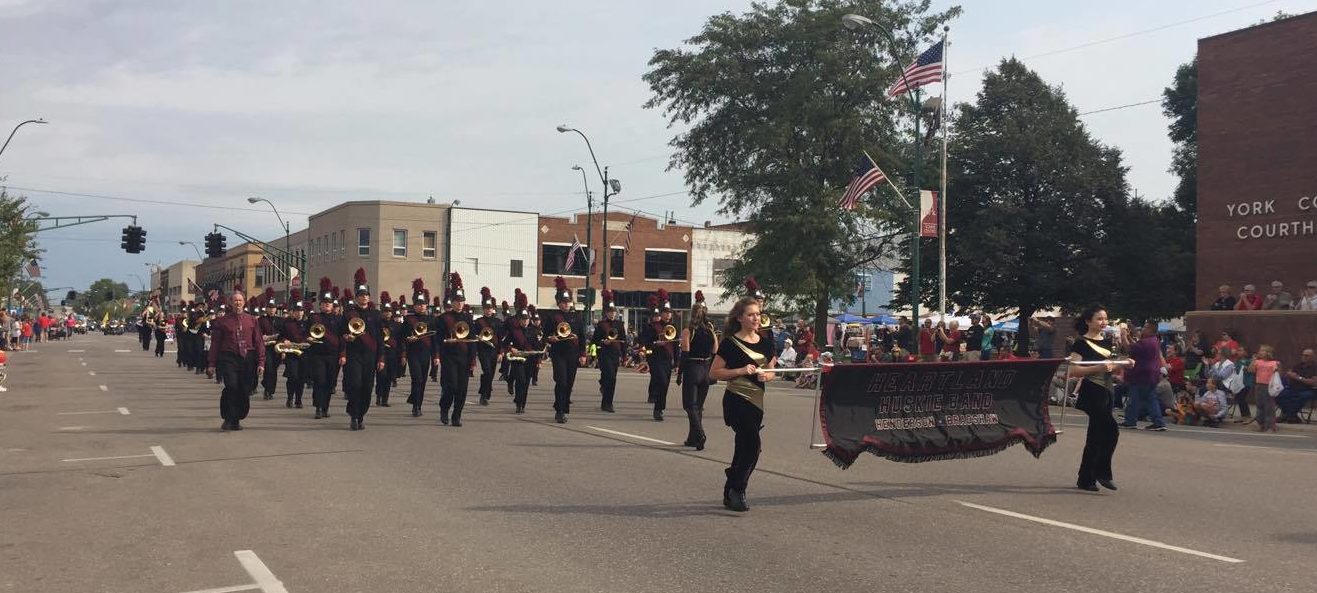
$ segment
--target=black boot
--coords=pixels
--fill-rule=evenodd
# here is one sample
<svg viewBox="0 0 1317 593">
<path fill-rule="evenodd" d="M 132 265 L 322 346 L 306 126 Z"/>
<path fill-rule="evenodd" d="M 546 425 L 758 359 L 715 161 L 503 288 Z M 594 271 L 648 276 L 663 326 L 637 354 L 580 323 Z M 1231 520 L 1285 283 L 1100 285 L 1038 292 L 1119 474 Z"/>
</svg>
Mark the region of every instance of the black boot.
<svg viewBox="0 0 1317 593">
<path fill-rule="evenodd" d="M 556 423 L 566 423 L 566 415 L 561 412 L 557 412 L 554 419 Z"/>
<path fill-rule="evenodd" d="M 516 408 L 515 413 L 518 414 L 523 414 L 525 410 L 525 409 L 524 405 L 517 405 Z"/>
<path fill-rule="evenodd" d="M 293 408 L 294 401 L 292 396 L 289 396 L 286 400 L 285 404 L 286 408 Z"/>
<path fill-rule="evenodd" d="M 731 510 L 738 512 L 744 512 L 749 510 L 744 491 L 731 490 L 729 489 L 726 497 L 727 507 Z"/>
<path fill-rule="evenodd" d="M 441 409 L 440 414 L 440 423 L 443 425 L 449 425 L 449 413 L 447 410 Z"/>
<path fill-rule="evenodd" d="M 653 417 L 654 421 L 664 421 L 664 415 L 662 410 L 655 409 L 653 413 Z"/>
<path fill-rule="evenodd" d="M 461 419 L 461 410 L 454 410 L 451 417 L 451 426 L 458 427 L 462 426 Z"/>
<path fill-rule="evenodd" d="M 481 396 L 479 400 L 479 405 L 484 406 L 488 406 L 490 398 L 485 396 Z"/>
<path fill-rule="evenodd" d="M 314 419 L 318 420 L 324 418 L 324 416 L 321 410 L 317 408 L 315 412 L 315 416 Z"/>
</svg>

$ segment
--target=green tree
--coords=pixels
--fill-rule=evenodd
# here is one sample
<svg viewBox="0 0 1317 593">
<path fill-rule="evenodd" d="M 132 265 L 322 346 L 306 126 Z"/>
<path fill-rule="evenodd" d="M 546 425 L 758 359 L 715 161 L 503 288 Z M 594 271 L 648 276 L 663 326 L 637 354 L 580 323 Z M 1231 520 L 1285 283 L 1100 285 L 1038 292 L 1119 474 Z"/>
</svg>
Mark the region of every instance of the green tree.
<svg viewBox="0 0 1317 593">
<path fill-rule="evenodd" d="M 0 287 L 5 295 L 11 295 L 20 280 L 22 268 L 32 260 L 39 258 L 41 251 L 37 246 L 35 237 L 38 226 L 31 218 L 37 214 L 24 196 L 11 197 L 4 188 L 0 188 Z"/>
<path fill-rule="evenodd" d="M 108 311 L 111 317 L 121 317 L 129 312 L 123 302 L 132 295 L 127 283 L 117 282 L 108 278 L 103 278 L 95 281 L 84 291 L 80 293 L 75 306 L 75 311 L 94 319 L 98 320 Z"/>
<path fill-rule="evenodd" d="M 1124 168 L 1119 151 L 1093 140 L 1060 89 L 1048 85 L 1020 62 L 1010 58 L 988 73 L 974 104 L 959 104 L 953 143 L 949 147 L 948 209 L 956 215 L 949 217 L 947 249 L 949 297 L 957 308 L 978 307 L 993 313 L 1017 312 L 1021 319 L 1027 319 L 1037 310 L 1054 307 L 1077 309 L 1109 294 L 1111 276 L 1105 251 L 1122 236 L 1112 231 L 1109 213 L 1124 211 L 1128 202 Z M 936 291 L 936 278 L 925 277 L 920 295 L 928 302 Z M 1028 323 L 1023 323 L 1017 348 L 1027 352 L 1029 341 Z M 911 288 L 908 280 L 899 285 L 895 300 L 904 303 Z M 926 265 L 936 261 L 933 253 Z"/>
<path fill-rule="evenodd" d="M 912 57 L 960 8 L 930 14 L 929 1 L 889 2 L 878 0 L 784 0 L 753 5 L 747 14 L 716 14 L 682 48 L 656 50 L 644 79 L 655 94 L 645 106 L 662 109 L 672 125 L 684 128 L 670 141 L 675 150 L 669 168 L 682 169 L 696 205 L 716 195 L 722 213 L 747 221 L 753 234 L 740 261 L 725 275 L 725 290 L 738 292 L 743 276 L 754 275 L 768 293 L 792 310 L 810 312 L 820 338 L 832 297 L 853 298 L 854 271 L 891 255 L 895 235 L 908 231 L 908 217 L 891 203 L 895 198 L 885 188 L 853 212 L 840 212 L 836 204 L 865 149 L 889 172 L 904 170 L 906 156 L 901 149 L 901 105 L 884 95 L 884 88 L 899 76 L 901 64 L 890 60 L 891 53 Z M 851 12 L 867 15 L 887 30 L 899 32 L 895 49 L 881 30 L 846 31 L 840 17 Z"/>
<path fill-rule="evenodd" d="M 1163 89 L 1162 112 L 1170 119 L 1169 136 L 1175 146 L 1169 171 L 1178 177 L 1179 181 L 1173 195 L 1173 201 L 1176 207 L 1185 214 L 1191 223 L 1196 219 L 1197 124 L 1197 102 L 1198 94 L 1196 56 L 1192 61 L 1181 65 L 1176 72 L 1172 86 Z"/>
</svg>

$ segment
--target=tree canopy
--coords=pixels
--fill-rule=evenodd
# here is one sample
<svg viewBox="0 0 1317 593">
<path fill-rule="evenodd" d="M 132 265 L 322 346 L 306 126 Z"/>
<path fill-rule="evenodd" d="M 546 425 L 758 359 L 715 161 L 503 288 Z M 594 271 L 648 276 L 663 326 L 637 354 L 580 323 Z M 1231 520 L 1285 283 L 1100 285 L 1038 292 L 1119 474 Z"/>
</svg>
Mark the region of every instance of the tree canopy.
<svg viewBox="0 0 1317 593">
<path fill-rule="evenodd" d="M 681 48 L 656 50 L 644 79 L 655 94 L 646 106 L 662 110 L 679 131 L 670 143 L 675 149 L 669 168 L 682 170 L 696 204 L 717 197 L 721 212 L 747 222 L 753 234 L 742 258 L 725 274 L 725 290 L 736 292 L 744 276 L 754 275 L 768 293 L 795 311 L 810 311 L 820 330 L 833 297 L 853 294 L 855 270 L 891 256 L 895 238 L 913 219 L 894 207 L 894 197 L 884 188 L 853 212 L 840 211 L 836 204 L 866 149 L 889 173 L 904 170 L 908 157 L 902 147 L 901 106 L 883 93 L 904 66 L 888 57 L 893 54 L 913 57 L 960 8 L 930 13 L 930 1 L 888 2 L 877 0 L 786 0 L 754 5 L 748 13 L 715 15 Z M 846 13 L 861 13 L 879 24 L 862 32 L 844 29 L 841 18 Z M 891 41 L 879 28 L 900 32 Z"/>
<path fill-rule="evenodd" d="M 37 214 L 24 196 L 11 196 L 4 188 L 0 188 L 0 287 L 8 296 L 16 286 L 15 282 L 20 276 L 21 270 L 26 264 L 40 256 L 41 250 L 36 246 L 35 235 L 38 227 L 36 222 L 30 219 Z"/>
</svg>

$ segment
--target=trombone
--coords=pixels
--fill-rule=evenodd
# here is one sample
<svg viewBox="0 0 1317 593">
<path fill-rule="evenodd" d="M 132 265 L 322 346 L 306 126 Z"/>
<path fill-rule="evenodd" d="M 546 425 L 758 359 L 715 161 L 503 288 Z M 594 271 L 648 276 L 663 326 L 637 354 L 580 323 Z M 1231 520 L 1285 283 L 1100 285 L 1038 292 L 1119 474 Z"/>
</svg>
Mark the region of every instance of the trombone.
<svg viewBox="0 0 1317 593">
<path fill-rule="evenodd" d="M 311 325 L 308 331 L 309 338 L 307 343 L 314 344 L 322 343 L 326 334 L 326 327 L 321 323 L 318 322 Z"/>
<path fill-rule="evenodd" d="M 494 344 L 495 335 L 493 330 L 489 325 L 484 325 L 479 332 L 476 339 L 481 343 L 485 345 L 493 346 Z"/>
<path fill-rule="evenodd" d="M 263 335 L 264 344 L 267 346 L 275 345 L 280 341 L 278 335 Z"/>
<path fill-rule="evenodd" d="M 444 343 L 462 343 L 478 341 L 468 338 L 471 334 L 471 329 L 469 325 L 466 321 L 458 321 L 454 326 L 452 337 L 444 339 Z"/>
<path fill-rule="evenodd" d="M 353 341 L 358 337 L 364 334 L 366 327 L 366 323 L 364 319 L 360 317 L 354 317 L 349 320 L 347 325 L 348 333 L 346 337 L 347 341 Z"/>
<path fill-rule="evenodd" d="M 555 329 L 555 333 L 554 337 L 559 341 L 573 339 L 577 338 L 573 333 L 570 323 L 564 321 L 558 323 Z"/>
<path fill-rule="evenodd" d="M 405 339 L 409 342 L 414 342 L 423 337 L 433 335 L 436 333 L 432 331 L 429 331 L 427 322 L 419 321 L 414 326 L 412 335 L 406 337 Z"/>
</svg>

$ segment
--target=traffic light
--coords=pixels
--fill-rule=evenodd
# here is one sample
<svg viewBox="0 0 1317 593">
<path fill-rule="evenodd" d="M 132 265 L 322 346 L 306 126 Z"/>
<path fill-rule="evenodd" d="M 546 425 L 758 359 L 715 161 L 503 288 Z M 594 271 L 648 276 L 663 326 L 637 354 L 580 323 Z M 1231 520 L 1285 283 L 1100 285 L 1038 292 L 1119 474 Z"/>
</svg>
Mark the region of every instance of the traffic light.
<svg viewBox="0 0 1317 593">
<path fill-rule="evenodd" d="M 69 290 L 66 295 L 66 300 L 71 302 L 76 301 L 78 297 L 78 293 L 74 290 Z"/>
<path fill-rule="evenodd" d="M 135 254 L 141 252 L 144 248 L 146 231 L 140 227 L 133 225 L 129 225 L 123 229 L 121 246 L 126 252 Z"/>
<path fill-rule="evenodd" d="M 206 258 L 218 258 L 223 257 L 227 249 L 226 245 L 227 239 L 223 234 L 217 232 L 213 232 L 206 235 Z"/>
</svg>

